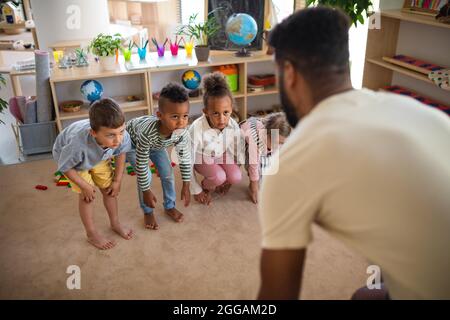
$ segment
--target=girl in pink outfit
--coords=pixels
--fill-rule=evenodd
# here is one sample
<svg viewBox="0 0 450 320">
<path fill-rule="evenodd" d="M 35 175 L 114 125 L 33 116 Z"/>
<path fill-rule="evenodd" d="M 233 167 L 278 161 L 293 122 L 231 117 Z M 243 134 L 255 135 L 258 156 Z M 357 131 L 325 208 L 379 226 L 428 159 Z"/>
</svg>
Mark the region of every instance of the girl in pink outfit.
<svg viewBox="0 0 450 320">
<path fill-rule="evenodd" d="M 245 140 L 246 167 L 250 181 L 249 188 L 249 196 L 254 203 L 257 203 L 257 197 L 259 189 L 259 183 L 264 170 L 271 164 L 270 157 L 285 140 L 291 132 L 291 128 L 283 112 L 278 112 L 267 115 L 263 118 L 259 119 L 255 117 L 251 117 L 241 124 L 242 134 Z"/>
<path fill-rule="evenodd" d="M 203 100 L 204 104 L 203 115 L 191 124 L 190 131 L 193 146 L 194 172 L 204 177 L 200 183 L 198 182 L 195 174 L 192 175 L 191 188 L 191 192 L 196 200 L 203 204 L 209 204 L 211 200 L 211 192 L 216 191 L 221 194 L 226 194 L 232 185 L 240 182 L 242 177 L 240 168 L 236 162 L 236 155 L 243 155 L 243 152 L 237 151 L 241 146 L 244 150 L 244 145 L 239 125 L 231 116 L 233 109 L 233 98 L 225 78 L 221 73 L 215 72 L 204 77 L 204 93 Z M 235 143 L 239 140 L 243 142 Z"/>
</svg>

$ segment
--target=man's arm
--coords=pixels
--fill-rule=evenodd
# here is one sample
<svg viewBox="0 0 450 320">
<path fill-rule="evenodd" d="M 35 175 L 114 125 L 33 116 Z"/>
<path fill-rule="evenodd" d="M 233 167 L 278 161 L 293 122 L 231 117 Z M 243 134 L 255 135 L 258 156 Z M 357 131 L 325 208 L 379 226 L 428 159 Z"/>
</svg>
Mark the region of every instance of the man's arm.
<svg viewBox="0 0 450 320">
<path fill-rule="evenodd" d="M 306 254 L 306 249 L 289 249 L 277 250 L 263 249 L 260 264 L 261 281 L 260 290 L 258 296 L 258 300 L 296 300 L 299 298 L 304 262 Z"/>
</svg>

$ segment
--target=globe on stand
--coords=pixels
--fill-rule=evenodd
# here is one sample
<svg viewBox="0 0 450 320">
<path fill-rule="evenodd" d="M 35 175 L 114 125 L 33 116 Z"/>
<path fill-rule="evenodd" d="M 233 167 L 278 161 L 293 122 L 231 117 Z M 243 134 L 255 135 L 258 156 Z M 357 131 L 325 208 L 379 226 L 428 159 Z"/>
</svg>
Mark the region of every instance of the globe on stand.
<svg viewBox="0 0 450 320">
<path fill-rule="evenodd" d="M 238 57 L 248 57 L 252 54 L 245 48 L 251 44 L 256 37 L 258 30 L 257 24 L 254 18 L 247 14 L 243 13 L 234 14 L 228 18 L 226 25 L 225 31 L 229 40 L 236 45 L 242 48 L 234 54 Z"/>
</svg>

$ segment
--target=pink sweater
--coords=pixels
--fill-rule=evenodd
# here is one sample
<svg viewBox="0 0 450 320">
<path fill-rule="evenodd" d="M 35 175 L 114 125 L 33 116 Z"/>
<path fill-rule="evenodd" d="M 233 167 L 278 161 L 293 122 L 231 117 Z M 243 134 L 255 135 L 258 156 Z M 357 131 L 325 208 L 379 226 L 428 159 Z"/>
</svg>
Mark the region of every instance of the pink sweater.
<svg viewBox="0 0 450 320">
<path fill-rule="evenodd" d="M 266 134 L 261 134 L 261 130 L 265 130 L 263 123 L 259 120 L 256 119 L 256 133 L 252 128 L 249 122 L 249 119 L 241 125 L 241 131 L 247 145 L 248 155 L 248 166 L 246 166 L 248 173 L 250 181 L 259 181 L 260 175 L 260 167 L 261 155 L 258 147 L 256 142 L 254 138 L 255 134 L 259 136 L 259 140 L 260 138 L 265 144 L 266 142 L 265 138 Z"/>
</svg>

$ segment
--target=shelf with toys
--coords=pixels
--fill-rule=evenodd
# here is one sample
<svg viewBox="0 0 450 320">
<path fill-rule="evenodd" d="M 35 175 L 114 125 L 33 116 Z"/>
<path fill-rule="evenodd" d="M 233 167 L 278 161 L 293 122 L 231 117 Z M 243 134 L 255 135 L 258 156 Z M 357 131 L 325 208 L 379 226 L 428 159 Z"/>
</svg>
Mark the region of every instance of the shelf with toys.
<svg viewBox="0 0 450 320">
<path fill-rule="evenodd" d="M 253 75 L 260 73 L 274 73 L 275 68 L 272 57 L 260 51 L 256 52 L 250 57 L 237 57 L 231 52 L 213 51 L 208 62 L 198 62 L 194 56 L 190 62 L 172 65 L 158 66 L 150 61 L 156 53 L 149 53 L 147 63 L 142 68 L 129 70 L 121 55 L 119 56 L 114 70 L 108 71 L 103 70 L 98 63 L 94 61 L 90 62 L 89 66 L 80 68 L 74 67 L 66 69 L 53 68 L 50 79 L 57 125 L 58 129 L 62 129 L 71 122 L 67 120 L 87 118 L 89 103 L 85 103 L 79 112 L 62 112 L 59 107 L 62 101 L 84 99 L 79 89 L 85 80 L 95 80 L 100 83 L 104 89 L 104 97 L 108 96 L 114 98 L 132 95 L 141 96 L 142 100 L 132 106 L 119 102 L 129 117 L 147 114 L 154 114 L 157 109 L 158 93 L 166 83 L 173 81 L 183 84 L 192 92 L 200 87 L 201 79 L 205 74 L 215 71 L 222 71 L 227 77 L 235 99 L 235 116 L 241 121 L 246 119 L 248 115 L 247 104 L 249 103 L 259 110 L 269 110 L 278 100 L 278 90 L 274 83 L 261 92 L 247 92 L 247 70 Z M 191 92 L 191 116 L 194 118 L 201 115 L 203 103 L 201 91 L 197 93 Z M 193 85 L 183 78 L 188 74 L 198 76 L 197 83 Z M 180 50 L 178 55 L 185 55 L 184 50 Z M 170 50 L 166 53 L 170 58 Z M 271 105 L 265 105 L 267 101 Z M 274 96 L 267 100 L 270 95 Z M 262 99 L 257 99 L 260 95 Z"/>
<path fill-rule="evenodd" d="M 450 88 L 449 81 L 450 61 L 448 57 L 450 46 L 448 40 L 450 36 L 450 24 L 439 21 L 432 15 L 438 14 L 438 10 L 425 12 L 418 8 L 413 10 L 409 8 L 411 1 L 405 1 L 404 7 L 393 10 L 382 10 L 378 19 L 379 28 L 370 28 L 368 32 L 366 55 L 363 79 L 363 87 L 375 90 L 384 90 L 413 97 L 425 104 L 443 110 L 450 106 Z"/>
</svg>

